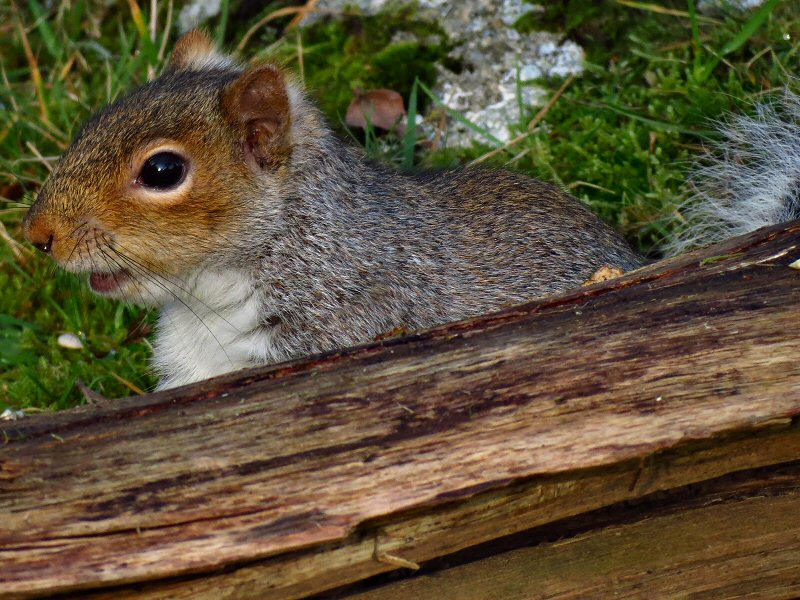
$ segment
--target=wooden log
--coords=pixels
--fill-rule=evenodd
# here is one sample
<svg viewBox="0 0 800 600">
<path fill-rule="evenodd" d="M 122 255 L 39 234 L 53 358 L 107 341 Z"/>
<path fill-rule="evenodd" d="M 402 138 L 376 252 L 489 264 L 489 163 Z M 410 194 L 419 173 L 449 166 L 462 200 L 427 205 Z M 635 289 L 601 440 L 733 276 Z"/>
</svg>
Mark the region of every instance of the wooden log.
<svg viewBox="0 0 800 600">
<path fill-rule="evenodd" d="M 390 570 L 408 569 L 485 544 L 500 544 L 511 536 L 634 500 L 651 502 L 665 492 L 763 467 L 770 473 L 800 458 L 800 375 L 796 301 L 800 272 L 788 266 L 800 257 L 800 223 L 763 230 L 710 249 L 653 265 L 612 281 L 422 333 L 273 367 L 235 373 L 194 386 L 0 424 L 0 594 L 14 598 L 72 592 L 83 598 L 299 598 L 338 589 L 337 594 L 368 593 L 349 586 Z M 763 573 L 778 571 L 780 561 L 800 558 L 789 538 L 800 517 L 798 494 L 790 492 L 758 505 L 743 502 L 727 513 L 731 543 L 758 554 Z M 780 510 L 782 535 L 754 534 L 748 517 L 761 518 Z M 697 591 L 681 570 L 664 571 L 664 589 L 675 595 Z M 635 569 L 627 571 L 633 591 L 652 575 Z M 800 581 L 783 578 L 781 589 L 800 593 Z M 675 514 L 701 515 L 690 502 Z M 759 587 L 754 573 L 740 588 Z M 654 521 L 666 533 L 676 521 Z M 592 593 L 595 579 L 573 594 Z M 597 573 L 617 568 L 597 560 Z M 492 556 L 468 562 L 477 570 Z"/>
<path fill-rule="evenodd" d="M 527 600 L 531 598 L 577 599 L 582 598 L 796 598 L 800 584 L 797 559 L 800 554 L 800 520 L 797 515 L 800 492 L 800 461 L 787 467 L 755 470 L 688 487 L 643 505 L 601 511 L 537 530 L 512 540 L 519 548 L 504 551 L 495 544 L 447 560 L 464 563 L 453 566 L 430 564 L 423 576 L 376 587 L 370 591 L 348 595 L 353 600 L 406 600 L 410 598 L 434 598 L 438 600 Z"/>
</svg>

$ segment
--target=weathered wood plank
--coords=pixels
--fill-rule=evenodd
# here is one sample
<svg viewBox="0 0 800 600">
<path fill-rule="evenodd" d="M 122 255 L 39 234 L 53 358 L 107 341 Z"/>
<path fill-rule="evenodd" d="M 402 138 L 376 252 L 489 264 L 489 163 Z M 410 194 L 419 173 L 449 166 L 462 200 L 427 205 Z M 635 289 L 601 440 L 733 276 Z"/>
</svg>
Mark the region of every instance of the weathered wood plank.
<svg viewBox="0 0 800 600">
<path fill-rule="evenodd" d="M 615 466 L 534 478 L 530 481 L 477 495 L 467 500 L 366 523 L 342 543 L 249 563 L 239 568 L 208 576 L 204 575 L 93 595 L 79 594 L 81 598 L 193 599 L 214 600 L 223 589 L 233 598 L 282 598 L 299 598 L 347 584 L 397 567 L 375 560 L 376 546 L 381 552 L 421 562 L 452 553 L 474 544 L 494 540 L 521 530 L 673 488 L 678 485 L 702 481 L 746 468 L 788 461 L 800 456 L 800 427 L 795 423 L 769 426 L 746 437 L 736 436 L 713 442 L 697 443 Z"/>
<path fill-rule="evenodd" d="M 645 493 L 800 457 L 795 429 L 785 423 L 800 414 L 800 340 L 794 333 L 799 272 L 786 266 L 800 256 L 800 225 L 766 230 L 712 250 L 649 267 L 619 280 L 417 335 L 292 364 L 229 375 L 208 384 L 0 425 L 7 442 L 0 450 L 0 554 L 2 590 L 17 597 L 147 582 L 154 598 L 169 588 L 179 597 L 219 597 L 221 586 L 241 592 L 235 597 L 302 597 L 397 567 L 374 559 L 376 535 L 379 552 L 417 562 Z M 729 255 L 702 265 L 702 256 Z M 760 427 L 775 422 L 779 433 Z"/>
<path fill-rule="evenodd" d="M 483 600 L 496 597 L 505 600 L 603 598 L 672 598 L 723 599 L 756 598 L 763 599 L 798 598 L 800 589 L 800 462 L 767 471 L 750 472 L 692 488 L 691 495 L 683 493 L 677 505 L 670 496 L 657 500 L 647 511 L 638 507 L 620 507 L 596 518 L 590 529 L 527 547 L 522 539 L 513 540 L 521 547 L 389 585 L 384 585 L 367 592 L 345 595 L 350 600 L 406 600 L 410 598 L 435 598 L 439 600 Z M 532 544 L 553 532 L 528 532 Z M 559 524 L 569 531 L 570 521 Z"/>
</svg>

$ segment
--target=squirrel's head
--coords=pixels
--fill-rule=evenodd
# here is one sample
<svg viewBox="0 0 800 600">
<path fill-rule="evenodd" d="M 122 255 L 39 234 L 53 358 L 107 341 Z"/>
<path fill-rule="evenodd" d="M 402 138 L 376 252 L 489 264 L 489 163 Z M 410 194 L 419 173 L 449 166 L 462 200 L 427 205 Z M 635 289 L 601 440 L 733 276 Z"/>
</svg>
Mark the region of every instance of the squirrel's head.
<svg viewBox="0 0 800 600">
<path fill-rule="evenodd" d="M 43 186 L 24 223 L 25 237 L 69 272 L 89 273 L 90 287 L 100 294 L 146 304 L 162 304 L 181 286 L 180 280 L 225 251 L 244 227 L 249 204 L 269 198 L 270 190 L 288 171 L 292 150 L 292 106 L 299 96 L 282 71 L 269 64 L 244 69 L 218 51 L 204 32 L 192 31 L 181 38 L 163 75 L 98 112 L 84 127 Z"/>
</svg>

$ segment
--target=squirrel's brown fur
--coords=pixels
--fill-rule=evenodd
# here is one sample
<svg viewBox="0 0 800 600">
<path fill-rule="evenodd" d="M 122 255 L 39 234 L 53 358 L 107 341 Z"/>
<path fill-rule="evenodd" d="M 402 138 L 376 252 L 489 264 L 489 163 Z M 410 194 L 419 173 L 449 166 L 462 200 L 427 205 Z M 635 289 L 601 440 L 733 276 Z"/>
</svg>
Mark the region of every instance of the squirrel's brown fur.
<svg viewBox="0 0 800 600">
<path fill-rule="evenodd" d="M 171 65 L 162 76 L 99 112 L 83 129 L 49 178 L 25 221 L 26 236 L 68 270 L 91 273 L 92 287 L 106 295 L 163 307 L 154 361 L 164 377 L 161 387 L 180 384 L 236 368 L 281 360 L 366 341 L 397 327 L 413 330 L 482 313 L 539 296 L 577 287 L 603 265 L 632 269 L 642 262 L 625 242 L 576 200 L 550 184 L 503 171 L 463 169 L 452 171 L 402 173 L 368 160 L 334 136 L 317 109 L 282 71 L 268 64 L 244 69 L 217 51 L 207 37 L 195 31 L 178 42 Z M 153 190 L 136 179 L 145 159 L 165 149 L 187 159 L 186 180 L 169 190 Z"/>
</svg>

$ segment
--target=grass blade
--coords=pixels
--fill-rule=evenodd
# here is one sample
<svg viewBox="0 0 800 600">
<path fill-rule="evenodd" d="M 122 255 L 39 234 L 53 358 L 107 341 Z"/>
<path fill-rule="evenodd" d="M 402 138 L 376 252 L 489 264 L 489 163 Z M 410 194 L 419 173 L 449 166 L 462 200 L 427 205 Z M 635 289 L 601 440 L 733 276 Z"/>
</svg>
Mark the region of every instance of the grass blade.
<svg viewBox="0 0 800 600">
<path fill-rule="evenodd" d="M 638 2 L 631 0 L 616 0 L 617 3 L 624 6 L 641 10 L 654 13 L 685 18 L 691 18 L 693 6 L 691 6 L 688 12 L 676 9 L 665 7 L 658 4 L 643 2 Z M 718 23 L 717 19 L 695 15 L 694 19 L 712 23 Z"/>
<path fill-rule="evenodd" d="M 409 169 L 413 167 L 414 155 L 417 134 L 416 127 L 416 122 L 418 98 L 417 93 L 419 80 L 416 77 L 410 93 L 409 98 L 407 116 L 407 125 L 403 142 L 403 160 L 402 165 L 404 169 Z"/>
<path fill-rule="evenodd" d="M 130 10 L 132 19 L 141 43 L 142 54 L 145 55 L 148 64 L 153 65 L 157 64 L 158 60 L 158 50 L 148 30 L 148 26 L 145 20 L 141 10 L 136 0 L 128 0 Z"/>
<path fill-rule="evenodd" d="M 721 57 L 737 50 L 745 44 L 762 25 L 773 11 L 780 0 L 769 0 L 757 9 L 738 34 L 725 45 L 720 52 Z"/>
<path fill-rule="evenodd" d="M 4 314 L 0 314 L 0 329 L 15 327 L 22 329 L 27 329 L 38 330 L 39 326 L 35 324 Z"/>
<path fill-rule="evenodd" d="M 225 35 L 229 14 L 229 10 L 230 0 L 222 0 L 220 7 L 220 19 L 215 32 L 215 40 L 218 47 L 223 47 Z"/>
<path fill-rule="evenodd" d="M 24 51 L 31 73 L 31 78 L 35 88 L 40 111 L 40 116 L 43 123 L 49 125 L 50 123 L 50 116 L 46 101 L 46 96 L 43 81 L 36 57 L 34 55 L 22 22 L 17 17 L 17 26 L 23 46 Z"/>
<path fill-rule="evenodd" d="M 55 59 L 59 61 L 62 51 L 62 47 L 57 41 L 48 21 L 48 17 L 45 11 L 37 0 L 28 0 L 27 3 L 30 10 L 35 19 L 35 26 L 39 31 L 45 46 L 49 54 Z"/>
<path fill-rule="evenodd" d="M 724 45 L 720 52 L 711 59 L 704 65 L 703 69 L 696 73 L 696 80 L 701 83 L 706 80 L 721 61 L 723 57 L 741 48 L 765 22 L 780 0 L 769 0 L 757 9 L 736 36 L 735 36 Z"/>
<path fill-rule="evenodd" d="M 694 136 L 705 137 L 704 132 L 681 127 L 673 123 L 662 121 L 648 117 L 643 116 L 628 109 L 607 102 L 596 106 L 601 106 L 623 116 L 646 124 L 654 129 L 674 133 L 679 133 Z"/>
<path fill-rule="evenodd" d="M 699 28 L 695 4 L 694 0 L 688 0 L 688 8 L 691 25 L 694 60 L 694 68 L 697 73 L 701 68 L 700 60 L 701 62 L 700 47 L 701 49 Z"/>
<path fill-rule="evenodd" d="M 58 409 L 62 409 L 70 407 L 67 401 L 75 386 L 78 376 L 74 374 L 69 383 L 64 387 L 64 391 L 57 401 L 56 400 L 55 407 Z"/>
</svg>

